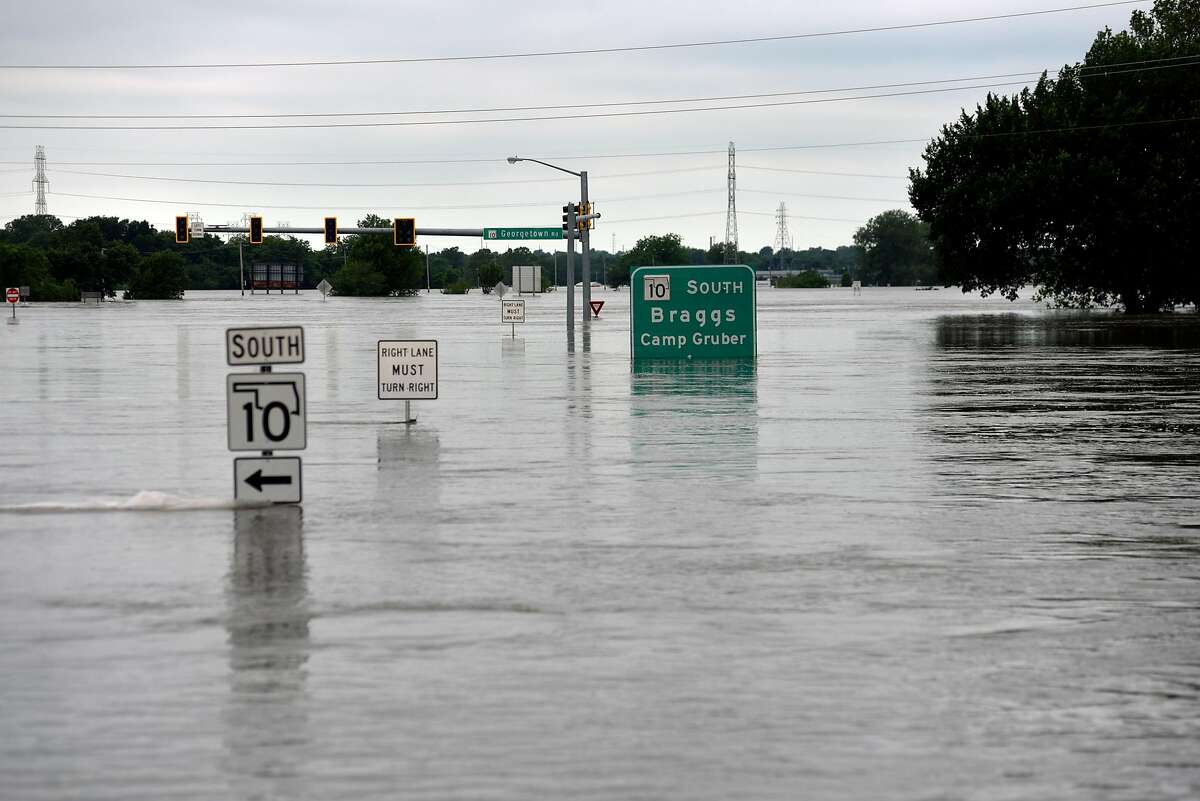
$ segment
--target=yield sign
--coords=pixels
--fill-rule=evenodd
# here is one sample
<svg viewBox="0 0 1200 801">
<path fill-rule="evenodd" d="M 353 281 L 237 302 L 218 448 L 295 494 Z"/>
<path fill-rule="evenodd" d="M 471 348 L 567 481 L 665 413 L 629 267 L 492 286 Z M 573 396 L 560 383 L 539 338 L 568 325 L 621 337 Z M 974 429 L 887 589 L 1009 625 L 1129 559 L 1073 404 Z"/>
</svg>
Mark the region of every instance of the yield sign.
<svg viewBox="0 0 1200 801">
<path fill-rule="evenodd" d="M 601 300 L 590 300 L 589 304 L 593 313 L 594 317 L 598 318 L 600 312 L 604 305 L 605 301 Z"/>
</svg>

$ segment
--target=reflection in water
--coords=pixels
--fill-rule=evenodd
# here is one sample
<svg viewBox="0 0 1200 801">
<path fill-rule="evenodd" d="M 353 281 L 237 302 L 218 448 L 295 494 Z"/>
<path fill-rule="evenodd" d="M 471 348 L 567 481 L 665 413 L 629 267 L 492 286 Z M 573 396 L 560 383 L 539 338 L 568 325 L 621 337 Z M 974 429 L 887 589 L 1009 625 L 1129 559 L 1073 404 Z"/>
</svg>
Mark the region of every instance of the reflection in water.
<svg viewBox="0 0 1200 801">
<path fill-rule="evenodd" d="M 1200 369 L 1193 348 L 1200 347 L 1200 322 L 1192 317 L 1132 318 L 1072 314 L 1029 318 L 1016 315 L 942 317 L 935 323 L 935 348 L 929 357 L 928 428 L 934 448 L 931 455 L 948 487 L 977 499 L 1028 499 L 1079 502 L 1141 501 L 1152 503 L 1186 495 L 1195 484 L 1194 469 L 1200 444 L 1200 399 L 1196 390 Z"/>
<path fill-rule="evenodd" d="M 176 330 L 176 359 L 175 364 L 177 383 L 177 398 L 184 401 L 190 397 L 190 378 L 192 371 L 190 360 L 190 335 L 188 329 L 184 326 L 179 326 Z M 186 414 L 184 409 L 181 405 L 180 414 Z"/>
<path fill-rule="evenodd" d="M 227 590 L 227 627 L 230 650 L 230 699 L 226 715 L 227 767 L 237 798 L 294 798 L 303 795 L 301 780 L 309 740 L 304 668 L 311 648 L 301 507 L 283 506 L 234 512 L 234 549 Z"/>
<path fill-rule="evenodd" d="M 440 508 L 440 441 L 436 435 L 412 426 L 399 427 L 382 427 L 377 435 L 378 497 L 386 503 L 385 508 L 392 508 L 417 499 L 422 508 Z"/>
<path fill-rule="evenodd" d="M 1086 347 L 1103 348 L 1130 347 L 1192 349 L 1200 347 L 1200 318 L 1195 315 L 1170 315 L 1151 317 L 1130 317 L 1103 313 L 1097 314 L 1075 312 L 1029 316 L 1015 314 L 942 316 L 936 323 L 936 344 L 941 347 L 993 348 L 998 347 Z"/>
<path fill-rule="evenodd" d="M 709 476 L 730 477 L 749 478 L 757 468 L 758 417 L 756 364 L 752 361 L 652 361 L 634 363 L 631 374 L 631 433 L 633 462 L 636 469 L 668 467 L 683 476 L 692 474 Z"/>
</svg>

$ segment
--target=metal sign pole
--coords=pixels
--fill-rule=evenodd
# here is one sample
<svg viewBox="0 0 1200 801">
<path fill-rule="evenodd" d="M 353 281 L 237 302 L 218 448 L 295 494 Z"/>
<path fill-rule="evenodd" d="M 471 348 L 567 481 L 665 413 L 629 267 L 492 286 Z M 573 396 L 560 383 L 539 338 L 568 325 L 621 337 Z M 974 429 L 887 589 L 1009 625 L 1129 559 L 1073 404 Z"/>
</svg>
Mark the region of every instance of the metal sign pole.
<svg viewBox="0 0 1200 801">
<path fill-rule="evenodd" d="M 573 330 L 574 320 L 574 288 L 575 282 L 574 259 L 576 216 L 575 212 L 571 210 L 568 214 L 567 246 L 566 259 L 567 307 L 567 328 Z"/>
<path fill-rule="evenodd" d="M 585 324 L 589 322 L 588 311 L 590 303 L 590 285 L 591 281 L 590 264 L 590 241 L 589 230 L 590 220 L 585 220 L 581 232 L 581 264 L 583 291 L 583 302 L 581 310 L 582 319 Z M 581 206 L 587 214 L 589 210 L 589 204 L 587 170 L 580 171 L 581 191 Z"/>
</svg>

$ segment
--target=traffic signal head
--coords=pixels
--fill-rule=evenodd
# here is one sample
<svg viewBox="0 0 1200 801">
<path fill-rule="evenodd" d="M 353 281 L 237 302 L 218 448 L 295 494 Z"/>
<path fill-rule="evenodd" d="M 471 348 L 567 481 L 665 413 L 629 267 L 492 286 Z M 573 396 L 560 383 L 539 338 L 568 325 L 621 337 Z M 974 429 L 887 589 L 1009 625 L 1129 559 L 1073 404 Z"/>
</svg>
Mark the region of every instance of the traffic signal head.
<svg viewBox="0 0 1200 801">
<path fill-rule="evenodd" d="M 324 217 L 324 243 L 329 246 L 337 243 L 337 217 Z"/>
<path fill-rule="evenodd" d="M 262 244 L 263 238 L 263 222 L 261 216 L 251 216 L 249 222 L 250 222 L 249 243 L 255 245 Z"/>
<path fill-rule="evenodd" d="M 562 216 L 562 227 L 564 231 L 569 230 L 572 222 L 571 217 L 577 211 L 577 207 L 573 204 L 569 204 L 562 206 L 563 215 Z"/>
<path fill-rule="evenodd" d="M 394 218 L 393 225 L 394 246 L 412 247 L 416 245 L 416 239 L 415 218 Z"/>
<path fill-rule="evenodd" d="M 178 244 L 187 244 L 190 240 L 189 221 L 187 215 L 177 215 L 175 218 L 175 242 Z"/>
</svg>

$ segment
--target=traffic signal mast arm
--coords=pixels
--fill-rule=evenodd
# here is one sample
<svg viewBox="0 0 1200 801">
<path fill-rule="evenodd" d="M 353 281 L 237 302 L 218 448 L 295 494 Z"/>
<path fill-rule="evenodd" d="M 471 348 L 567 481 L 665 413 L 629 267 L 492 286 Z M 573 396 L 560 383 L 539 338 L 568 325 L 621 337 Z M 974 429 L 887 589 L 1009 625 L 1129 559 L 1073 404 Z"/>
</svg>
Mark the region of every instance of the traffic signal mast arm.
<svg viewBox="0 0 1200 801">
<path fill-rule="evenodd" d="M 483 228 L 464 229 L 460 228 L 416 228 L 416 235 L 421 236 L 455 236 L 481 238 L 483 234 Z M 325 227 L 270 227 L 264 226 L 261 231 L 265 234 L 309 234 L 324 235 Z M 393 227 L 354 227 L 350 228 L 338 227 L 336 232 L 340 235 L 363 234 L 381 234 L 392 235 Z M 227 234 L 241 234 L 249 232 L 249 228 L 242 226 L 216 225 L 204 225 L 204 233 Z"/>
</svg>

